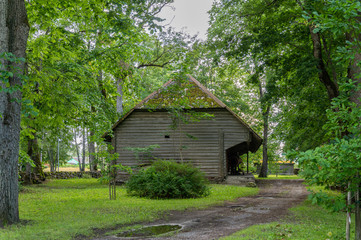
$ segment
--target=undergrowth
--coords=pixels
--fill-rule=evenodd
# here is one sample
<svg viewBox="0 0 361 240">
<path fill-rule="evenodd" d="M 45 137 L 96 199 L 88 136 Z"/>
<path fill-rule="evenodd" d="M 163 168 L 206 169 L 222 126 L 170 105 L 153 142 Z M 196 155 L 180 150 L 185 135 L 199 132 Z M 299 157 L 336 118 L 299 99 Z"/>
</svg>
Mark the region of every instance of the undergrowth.
<svg viewBox="0 0 361 240">
<path fill-rule="evenodd" d="M 205 178 L 204 174 L 198 169 L 188 164 L 180 164 L 169 161 L 156 161 L 148 169 L 144 169 L 133 175 L 130 178 L 126 185 L 127 192 L 131 195 L 156 199 L 163 198 L 161 199 L 180 198 L 192 198 L 203 197 L 209 195 L 209 188 L 207 184 L 208 182 Z"/>
</svg>

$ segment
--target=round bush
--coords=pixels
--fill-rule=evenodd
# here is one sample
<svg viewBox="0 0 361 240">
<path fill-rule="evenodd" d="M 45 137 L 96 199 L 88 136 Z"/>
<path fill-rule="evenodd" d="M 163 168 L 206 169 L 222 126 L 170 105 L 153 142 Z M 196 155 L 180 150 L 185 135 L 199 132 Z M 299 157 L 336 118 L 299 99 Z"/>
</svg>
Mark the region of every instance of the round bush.
<svg viewBox="0 0 361 240">
<path fill-rule="evenodd" d="M 169 161 L 156 161 L 149 168 L 141 170 L 137 173 L 131 176 L 126 185 L 126 187 L 128 194 L 141 197 L 146 197 L 155 199 L 160 198 L 192 198 L 201 197 L 209 195 L 209 188 L 207 185 L 208 182 L 205 178 L 203 173 L 198 169 L 188 164 L 180 164 Z"/>
</svg>

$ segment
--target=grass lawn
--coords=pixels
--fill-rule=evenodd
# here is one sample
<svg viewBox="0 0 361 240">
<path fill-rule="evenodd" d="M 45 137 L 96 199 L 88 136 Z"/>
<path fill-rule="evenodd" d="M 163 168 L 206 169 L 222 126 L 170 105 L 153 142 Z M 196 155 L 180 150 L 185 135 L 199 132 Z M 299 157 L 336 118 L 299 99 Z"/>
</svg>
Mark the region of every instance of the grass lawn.
<svg viewBox="0 0 361 240">
<path fill-rule="evenodd" d="M 54 239 L 71 239 L 79 234 L 88 235 L 92 235 L 92 228 L 104 228 L 122 224 L 129 224 L 144 221 L 151 221 L 161 217 L 167 210 L 183 210 L 195 208 L 205 208 L 211 205 L 220 204 L 224 201 L 229 200 L 233 200 L 239 197 L 258 194 L 258 189 L 223 185 L 212 185 L 210 196 L 204 198 L 194 199 L 160 200 L 154 200 L 127 196 L 124 187 L 117 187 L 117 200 L 108 201 L 108 186 L 99 184 L 96 179 L 69 179 L 67 180 L 52 180 L 45 184 L 35 185 L 29 187 L 25 187 L 23 192 L 19 193 L 19 204 L 20 218 L 26 223 L 6 227 L 5 229 L 0 229 L 0 239 L 21 239 L 38 240 L 45 239 L 49 240 Z"/>
<path fill-rule="evenodd" d="M 259 174 L 255 175 L 254 175 L 256 179 L 260 179 L 264 180 L 271 179 L 269 180 L 280 179 L 303 179 L 303 178 L 297 175 L 276 175 L 278 176 L 274 175 L 268 175 L 268 177 L 266 178 L 259 178 L 258 175 Z"/>
</svg>

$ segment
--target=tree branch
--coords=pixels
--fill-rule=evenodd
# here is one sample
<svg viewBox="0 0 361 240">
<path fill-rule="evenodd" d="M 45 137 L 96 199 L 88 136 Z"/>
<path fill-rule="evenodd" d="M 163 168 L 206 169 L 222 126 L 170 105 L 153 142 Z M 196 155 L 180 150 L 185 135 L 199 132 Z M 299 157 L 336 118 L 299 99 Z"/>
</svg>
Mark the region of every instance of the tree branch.
<svg viewBox="0 0 361 240">
<path fill-rule="evenodd" d="M 152 63 L 144 64 L 140 64 L 140 65 L 136 67 L 138 69 L 146 67 L 158 67 L 162 68 L 171 63 L 171 61 L 167 61 L 169 62 L 166 62 L 162 64 L 156 64 Z"/>
</svg>

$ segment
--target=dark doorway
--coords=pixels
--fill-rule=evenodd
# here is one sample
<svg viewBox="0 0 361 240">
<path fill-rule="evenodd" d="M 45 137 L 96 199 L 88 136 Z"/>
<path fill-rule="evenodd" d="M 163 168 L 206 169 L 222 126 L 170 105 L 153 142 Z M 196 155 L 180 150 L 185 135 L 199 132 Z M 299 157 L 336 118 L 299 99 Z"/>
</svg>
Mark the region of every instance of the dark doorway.
<svg viewBox="0 0 361 240">
<path fill-rule="evenodd" d="M 238 144 L 226 149 L 226 154 L 227 162 L 226 160 L 227 166 L 227 174 L 230 175 L 243 175 L 247 172 L 248 174 L 248 154 L 246 158 L 242 159 L 241 156 L 248 153 L 248 146 L 247 142 L 243 142 L 243 143 Z"/>
</svg>

